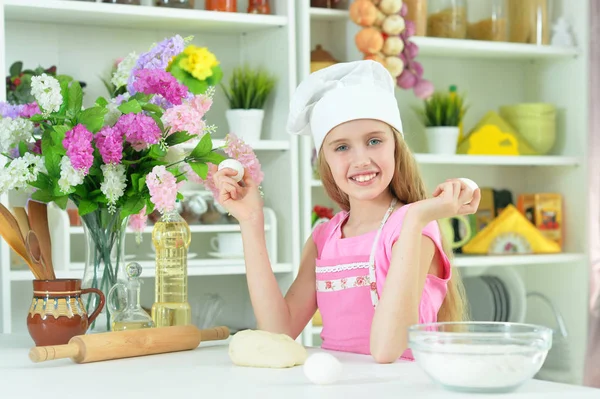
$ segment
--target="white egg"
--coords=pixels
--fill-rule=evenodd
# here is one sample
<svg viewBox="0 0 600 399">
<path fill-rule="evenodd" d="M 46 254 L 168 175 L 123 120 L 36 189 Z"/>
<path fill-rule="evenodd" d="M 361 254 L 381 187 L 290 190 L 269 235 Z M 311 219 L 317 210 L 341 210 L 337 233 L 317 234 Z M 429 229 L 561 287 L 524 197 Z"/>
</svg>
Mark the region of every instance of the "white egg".
<svg viewBox="0 0 600 399">
<path fill-rule="evenodd" d="M 226 159 L 220 163 L 218 167 L 218 170 L 222 170 L 224 168 L 230 168 L 236 171 L 238 173 L 232 177 L 236 182 L 238 182 L 243 178 L 244 172 L 244 168 L 243 166 L 238 160 L 234 159 Z"/>
<path fill-rule="evenodd" d="M 478 186 L 473 180 L 466 178 L 460 178 L 458 179 L 462 181 L 474 191 L 478 188 Z M 465 203 L 465 205 L 470 203 L 472 201 L 469 201 Z"/>
<path fill-rule="evenodd" d="M 327 353 L 316 353 L 308 357 L 303 366 L 303 370 L 306 377 L 312 382 L 320 385 L 331 384 L 339 380 L 342 373 L 342 363 L 335 357 Z"/>
</svg>

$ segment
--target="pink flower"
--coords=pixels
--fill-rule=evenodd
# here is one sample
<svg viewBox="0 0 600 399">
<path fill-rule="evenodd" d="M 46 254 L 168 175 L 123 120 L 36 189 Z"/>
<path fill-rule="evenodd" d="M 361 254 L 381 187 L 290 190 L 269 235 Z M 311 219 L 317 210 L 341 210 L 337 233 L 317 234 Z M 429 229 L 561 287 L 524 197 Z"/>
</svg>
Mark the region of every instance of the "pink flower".
<svg viewBox="0 0 600 399">
<path fill-rule="evenodd" d="M 63 145 L 66 150 L 66 154 L 70 159 L 72 166 L 76 169 L 82 171 L 87 174 L 93 163 L 93 149 L 92 145 L 93 135 L 84 125 L 78 124 L 72 129 L 66 132 L 65 137 L 63 141 Z"/>
<path fill-rule="evenodd" d="M 231 132 L 225 138 L 225 146 L 224 150 L 226 154 L 233 158 L 238 160 L 249 172 L 255 184 L 260 185 L 264 177 L 259 160 L 250 146 L 245 143 Z"/>
<path fill-rule="evenodd" d="M 188 90 L 186 86 L 178 82 L 176 78 L 167 71 L 156 69 L 140 69 L 135 72 L 135 77 L 136 79 L 133 84 L 134 89 L 145 94 L 158 94 L 162 96 L 171 103 L 175 105 L 178 105 L 182 103 L 182 99 L 187 96 Z"/>
<path fill-rule="evenodd" d="M 121 162 L 123 149 L 123 135 L 116 129 L 112 128 L 109 126 L 105 126 L 95 135 L 95 143 L 105 164 L 109 164 L 111 163 L 118 164 Z"/>
<path fill-rule="evenodd" d="M 120 116 L 120 117 L 113 127 L 120 135 L 125 136 L 127 142 L 131 144 L 132 148 L 137 151 L 141 151 L 148 148 L 152 144 L 157 144 L 160 140 L 162 134 L 159 127 L 151 117 L 143 114 L 128 113 Z"/>
<path fill-rule="evenodd" d="M 41 111 L 37 103 L 38 102 L 34 102 L 23 105 L 23 106 L 20 112 L 20 117 L 25 118 L 30 118 L 34 115 L 42 113 L 41 112 Z"/>
<path fill-rule="evenodd" d="M 133 215 L 130 216 L 129 221 L 129 225 L 132 230 L 139 233 L 143 232 L 147 224 L 147 221 L 148 217 L 146 214 L 146 206 L 144 206 L 144 207 L 140 212 L 140 213 Z"/>
<path fill-rule="evenodd" d="M 169 133 L 181 131 L 185 131 L 189 134 L 201 137 L 205 132 L 206 124 L 203 118 L 212 105 L 212 99 L 204 95 L 198 95 L 189 100 L 166 110 L 162 117 L 163 123 L 170 128 Z"/>
<path fill-rule="evenodd" d="M 179 188 L 184 182 L 177 183 L 177 180 L 173 174 L 166 170 L 165 166 L 161 165 L 159 166 L 155 166 L 152 171 L 146 178 L 146 184 L 149 189 L 151 200 L 155 205 L 156 209 L 161 213 L 171 211 L 175 209 L 176 201 Z"/>
</svg>

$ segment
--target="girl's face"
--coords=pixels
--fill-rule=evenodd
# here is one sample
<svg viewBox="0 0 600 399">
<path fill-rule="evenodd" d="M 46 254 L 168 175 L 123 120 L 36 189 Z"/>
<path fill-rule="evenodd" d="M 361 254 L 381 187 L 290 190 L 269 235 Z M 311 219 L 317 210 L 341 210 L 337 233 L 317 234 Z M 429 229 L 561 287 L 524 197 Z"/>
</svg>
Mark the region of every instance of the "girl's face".
<svg viewBox="0 0 600 399">
<path fill-rule="evenodd" d="M 395 170 L 395 144 L 393 131 L 386 123 L 376 120 L 362 119 L 344 123 L 331 130 L 327 135 L 323 143 L 323 153 L 332 173 L 334 179 L 339 188 L 350 197 L 359 200 L 371 200 L 376 198 L 382 193 L 387 191 Z"/>
</svg>

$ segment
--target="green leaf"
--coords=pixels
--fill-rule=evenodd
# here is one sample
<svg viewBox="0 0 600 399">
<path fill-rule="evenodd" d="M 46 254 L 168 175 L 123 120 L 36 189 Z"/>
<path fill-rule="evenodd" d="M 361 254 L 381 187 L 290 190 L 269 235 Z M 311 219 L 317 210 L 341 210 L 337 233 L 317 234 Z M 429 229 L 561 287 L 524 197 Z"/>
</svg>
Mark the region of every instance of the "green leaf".
<svg viewBox="0 0 600 399">
<path fill-rule="evenodd" d="M 184 195 L 182 193 L 178 192 L 177 195 L 177 197 L 176 198 L 181 201 L 184 199 Z"/>
<path fill-rule="evenodd" d="M 138 190 L 139 192 L 143 192 L 146 188 L 146 176 L 143 176 L 139 178 L 138 185 Z"/>
<path fill-rule="evenodd" d="M 69 83 L 74 79 L 67 75 L 59 75 L 55 77 L 59 82 L 61 90 L 62 99 L 62 103 L 58 112 L 59 115 L 65 115 L 68 107 L 69 101 Z"/>
<path fill-rule="evenodd" d="M 78 207 L 78 211 L 80 216 L 83 216 L 92 212 L 98 209 L 98 203 L 94 201 L 86 200 L 81 200 Z"/>
<path fill-rule="evenodd" d="M 206 81 L 200 81 L 195 78 L 191 76 L 189 76 L 184 79 L 182 83 L 188 88 L 190 92 L 197 95 L 205 93 L 209 85 Z"/>
<path fill-rule="evenodd" d="M 18 145 L 19 155 L 22 156 L 26 153 L 29 152 L 29 149 L 27 145 L 24 141 L 20 141 Z"/>
<path fill-rule="evenodd" d="M 159 115 L 160 116 L 162 116 L 163 112 L 163 110 L 158 106 L 154 104 L 148 103 L 146 104 L 144 104 L 141 108 L 146 111 L 153 112 Z"/>
<path fill-rule="evenodd" d="M 212 151 L 212 140 L 210 134 L 204 134 L 200 141 L 191 153 L 189 157 L 196 158 L 200 158 L 205 156 Z"/>
<path fill-rule="evenodd" d="M 165 141 L 166 143 L 169 147 L 177 145 L 185 142 L 195 137 L 194 135 L 191 135 L 184 131 L 180 131 L 172 134 L 167 137 Z"/>
<path fill-rule="evenodd" d="M 166 130 L 164 128 L 164 125 L 161 119 L 158 115 L 154 113 L 150 113 L 150 115 L 148 116 L 152 117 L 152 118 L 159 127 L 160 130 L 162 131 Z"/>
<path fill-rule="evenodd" d="M 77 115 L 77 114 L 81 109 L 83 101 L 83 92 L 79 82 L 74 80 L 69 87 L 68 104 L 68 111 L 70 111 L 73 116 Z"/>
<path fill-rule="evenodd" d="M 160 158 L 164 157 L 167 153 L 167 150 L 163 148 L 159 145 L 157 144 L 153 144 L 155 145 L 151 145 L 149 155 L 154 158 Z"/>
<path fill-rule="evenodd" d="M 15 77 L 19 75 L 22 71 L 23 63 L 24 62 L 18 61 L 12 64 L 9 71 L 11 77 Z"/>
<path fill-rule="evenodd" d="M 60 177 L 60 164 L 62 157 L 61 155 L 57 153 L 54 147 L 50 146 L 45 151 L 43 150 L 46 168 L 50 176 Z"/>
<path fill-rule="evenodd" d="M 36 201 L 40 202 L 47 203 L 51 202 L 54 198 L 52 194 L 49 191 L 45 190 L 38 190 L 33 193 L 31 198 Z"/>
<path fill-rule="evenodd" d="M 142 111 L 142 107 L 140 103 L 136 100 L 134 99 L 126 102 L 117 107 L 123 114 L 134 113 L 139 113 Z"/>
<path fill-rule="evenodd" d="M 198 161 L 207 163 L 211 163 L 217 165 L 219 165 L 223 160 L 227 159 L 227 157 L 217 152 L 213 151 L 210 152 L 210 153 L 205 156 L 200 158 Z"/>
<path fill-rule="evenodd" d="M 132 186 L 134 190 L 138 190 L 138 184 L 139 180 L 142 175 L 138 173 L 134 173 L 130 176 L 131 182 L 131 186 Z"/>
<path fill-rule="evenodd" d="M 36 181 L 28 183 L 32 186 L 41 190 L 51 190 L 53 185 L 52 181 L 46 174 L 42 173 L 38 173 L 38 177 L 37 177 Z"/>
<path fill-rule="evenodd" d="M 58 205 L 62 210 L 65 210 L 66 209 L 69 197 L 66 195 L 62 195 L 64 196 L 56 197 L 53 200 L 57 206 Z"/>
<path fill-rule="evenodd" d="M 147 103 L 150 99 L 153 96 L 150 94 L 145 94 L 141 92 L 138 92 L 130 98 L 130 102 L 131 100 L 135 100 L 141 103 Z"/>
<path fill-rule="evenodd" d="M 44 121 L 44 117 L 40 114 L 34 114 L 36 115 L 32 115 L 29 119 L 30 121 L 38 123 Z"/>
<path fill-rule="evenodd" d="M 95 104 L 98 106 L 104 107 L 108 105 L 108 102 L 104 97 L 100 96 L 96 99 Z"/>
<path fill-rule="evenodd" d="M 146 205 L 146 215 L 148 215 L 154 212 L 155 206 L 155 204 L 150 201 L 148 201 Z"/>
<path fill-rule="evenodd" d="M 107 112 L 106 108 L 98 106 L 95 106 L 82 111 L 79 116 L 78 122 L 86 126 L 86 127 L 90 132 L 95 133 L 99 131 L 102 127 L 104 122 L 104 117 Z"/>
<path fill-rule="evenodd" d="M 181 54 L 174 59 L 168 72 L 174 77 L 178 80 L 181 81 L 185 80 L 188 76 L 191 76 L 188 72 L 181 68 L 178 64 L 180 59 L 187 56 L 186 55 L 182 54 Z"/>
<path fill-rule="evenodd" d="M 204 163 L 196 162 L 190 162 L 189 164 L 193 170 L 200 178 L 205 179 L 207 178 L 208 169 L 208 165 Z"/>
<path fill-rule="evenodd" d="M 146 204 L 145 199 L 141 196 L 133 196 L 128 199 L 123 206 L 121 213 L 122 218 L 132 215 L 137 214 L 141 211 Z"/>
</svg>

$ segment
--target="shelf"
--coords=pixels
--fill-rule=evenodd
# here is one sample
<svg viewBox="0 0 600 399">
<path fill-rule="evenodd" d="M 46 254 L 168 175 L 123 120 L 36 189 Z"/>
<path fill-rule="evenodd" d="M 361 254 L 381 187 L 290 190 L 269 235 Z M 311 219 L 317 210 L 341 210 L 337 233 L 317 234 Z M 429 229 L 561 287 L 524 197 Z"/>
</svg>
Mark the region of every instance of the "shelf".
<svg viewBox="0 0 600 399">
<path fill-rule="evenodd" d="M 188 261 L 188 276 L 209 276 L 232 275 L 242 275 L 246 274 L 244 260 L 202 259 L 194 259 Z M 72 263 L 70 271 L 55 271 L 57 278 L 82 278 L 84 263 Z M 12 281 L 29 281 L 33 280 L 33 274 L 28 270 L 14 270 L 10 272 L 10 277 Z M 155 263 L 152 261 L 141 261 L 140 264 L 143 270 L 141 276 L 147 278 L 151 278 L 155 277 Z M 287 273 L 293 270 L 291 264 L 283 263 L 273 264 L 272 270 L 276 273 Z"/>
<path fill-rule="evenodd" d="M 322 21 L 335 22 L 340 21 L 349 20 L 349 10 L 334 9 L 330 9 L 317 7 L 310 7 L 310 16 L 311 20 L 316 21 Z"/>
<path fill-rule="evenodd" d="M 255 143 L 249 142 L 247 143 L 253 150 L 258 151 L 286 151 L 290 149 L 290 142 L 287 140 L 261 140 Z M 190 151 L 194 149 L 197 143 L 184 143 L 179 146 L 185 151 Z M 213 144 L 213 148 L 221 147 L 225 145 L 225 140 L 220 139 L 212 140 Z"/>
<path fill-rule="evenodd" d="M 239 224 L 216 224 L 212 225 L 194 224 L 189 225 L 191 233 L 208 233 L 231 232 L 237 232 L 241 230 Z M 70 234 L 84 234 L 83 226 L 71 226 L 69 229 Z M 150 225 L 144 229 L 143 233 L 152 233 L 154 226 Z M 265 231 L 269 231 L 271 226 L 265 225 Z M 127 229 L 126 233 L 135 233 L 133 230 Z"/>
<path fill-rule="evenodd" d="M 560 156 L 508 156 L 476 155 L 465 155 L 461 154 L 453 155 L 443 155 L 423 153 L 414 154 L 416 161 L 420 164 L 435 164 L 478 165 L 507 166 L 576 166 L 580 165 L 580 159 L 576 157 Z"/>
<path fill-rule="evenodd" d="M 435 38 L 429 37 L 415 36 L 410 38 L 419 48 L 419 56 L 450 57 L 458 58 L 501 59 L 527 59 L 531 60 L 575 57 L 578 53 L 577 49 L 554 46 L 503 42 L 495 42 L 460 39 Z"/>
<path fill-rule="evenodd" d="M 139 6 L 75 1 L 53 0 L 4 0 L 5 18 L 10 21 L 22 21 L 44 23 L 64 24 L 158 30 L 162 29 L 171 30 L 175 27 L 179 31 L 190 31 L 197 32 L 206 31 L 230 34 L 261 30 L 285 26 L 288 22 L 287 17 L 283 16 L 208 11 L 204 10 L 189 10 L 148 6 Z"/>
<path fill-rule="evenodd" d="M 558 254 L 520 255 L 508 255 L 488 256 L 484 255 L 480 256 L 474 255 L 456 255 L 454 261 L 455 267 L 489 267 L 512 266 L 540 265 L 551 264 L 562 264 L 579 262 L 585 259 L 585 255 L 577 253 L 560 253 Z"/>
</svg>

